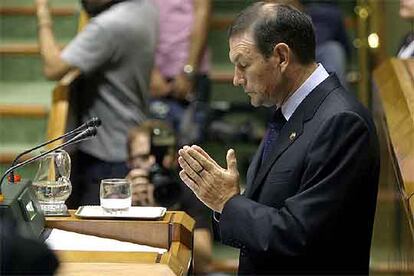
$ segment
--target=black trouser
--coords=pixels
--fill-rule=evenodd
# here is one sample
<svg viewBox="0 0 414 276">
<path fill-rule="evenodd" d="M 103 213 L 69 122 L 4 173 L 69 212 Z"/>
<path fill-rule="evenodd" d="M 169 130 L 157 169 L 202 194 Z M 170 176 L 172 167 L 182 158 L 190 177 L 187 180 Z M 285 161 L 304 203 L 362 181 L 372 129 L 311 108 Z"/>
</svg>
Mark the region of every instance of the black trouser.
<svg viewBox="0 0 414 276">
<path fill-rule="evenodd" d="M 107 162 L 94 157 L 81 151 L 77 151 L 71 155 L 72 163 L 71 179 L 72 187 L 72 191 L 71 195 L 65 204 L 71 209 L 75 209 L 83 205 L 99 205 L 100 203 L 99 195 L 100 183 L 102 179 L 109 178 L 125 178 L 128 172 L 128 168 L 126 162 Z"/>
</svg>

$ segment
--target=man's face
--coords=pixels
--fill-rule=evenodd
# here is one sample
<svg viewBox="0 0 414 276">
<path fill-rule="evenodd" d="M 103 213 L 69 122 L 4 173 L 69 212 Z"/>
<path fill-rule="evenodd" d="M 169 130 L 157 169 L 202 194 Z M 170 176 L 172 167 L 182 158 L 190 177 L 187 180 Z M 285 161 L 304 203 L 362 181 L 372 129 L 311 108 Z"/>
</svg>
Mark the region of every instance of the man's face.
<svg viewBox="0 0 414 276">
<path fill-rule="evenodd" d="M 400 3 L 400 16 L 405 19 L 409 19 L 414 18 L 414 0 L 401 0 Z"/>
<path fill-rule="evenodd" d="M 142 133 L 138 133 L 135 137 L 130 146 L 130 151 L 129 166 L 132 168 L 137 168 L 147 170 L 149 170 L 151 166 L 155 163 L 155 157 L 150 154 L 151 147 L 149 134 Z"/>
<path fill-rule="evenodd" d="M 235 65 L 233 83 L 236 86 L 242 86 L 245 92 L 250 98 L 251 104 L 256 107 L 261 106 L 267 106 L 267 107 L 279 104 L 281 95 L 278 95 L 278 83 L 281 82 L 280 77 L 281 77 L 277 62 L 277 58 L 273 55 L 267 59 L 260 53 L 255 44 L 253 39 L 249 33 L 245 33 L 231 37 L 229 41 L 229 55 L 230 61 Z"/>
</svg>

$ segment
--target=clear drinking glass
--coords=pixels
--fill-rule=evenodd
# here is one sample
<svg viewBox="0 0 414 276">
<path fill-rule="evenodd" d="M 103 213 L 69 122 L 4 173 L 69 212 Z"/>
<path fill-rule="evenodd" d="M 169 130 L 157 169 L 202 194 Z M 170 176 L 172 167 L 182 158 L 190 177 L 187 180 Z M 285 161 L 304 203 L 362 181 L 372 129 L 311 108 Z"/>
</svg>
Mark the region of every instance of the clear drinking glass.
<svg viewBox="0 0 414 276">
<path fill-rule="evenodd" d="M 62 215 L 67 214 L 67 209 L 65 202 L 70 195 L 72 190 L 70 179 L 71 162 L 69 154 L 63 150 L 57 150 L 42 157 L 39 162 L 39 167 L 32 184 L 37 198 L 45 215 Z"/>
<path fill-rule="evenodd" d="M 126 179 L 102 179 L 100 187 L 100 205 L 105 211 L 110 212 L 127 211 L 131 205 L 131 186 L 130 182 Z"/>
</svg>

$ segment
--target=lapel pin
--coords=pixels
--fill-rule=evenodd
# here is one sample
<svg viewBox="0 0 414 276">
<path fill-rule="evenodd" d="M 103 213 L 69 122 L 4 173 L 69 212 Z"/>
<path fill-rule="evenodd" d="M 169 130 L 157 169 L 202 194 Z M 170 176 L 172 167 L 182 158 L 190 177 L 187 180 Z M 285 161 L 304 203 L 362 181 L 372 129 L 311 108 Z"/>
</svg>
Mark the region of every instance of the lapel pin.
<svg viewBox="0 0 414 276">
<path fill-rule="evenodd" d="M 296 132 L 292 132 L 289 137 L 289 138 L 292 142 L 296 137 Z"/>
</svg>

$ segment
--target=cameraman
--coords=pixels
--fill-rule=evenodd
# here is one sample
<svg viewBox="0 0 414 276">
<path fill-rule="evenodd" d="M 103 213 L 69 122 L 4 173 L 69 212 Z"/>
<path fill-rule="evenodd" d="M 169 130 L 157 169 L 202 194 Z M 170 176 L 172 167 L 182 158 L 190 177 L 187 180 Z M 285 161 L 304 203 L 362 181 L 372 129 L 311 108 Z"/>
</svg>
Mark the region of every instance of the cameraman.
<svg viewBox="0 0 414 276">
<path fill-rule="evenodd" d="M 212 240 L 210 230 L 210 222 L 208 210 L 194 195 L 188 187 L 177 177 L 176 150 L 176 137 L 172 130 L 165 122 L 158 120 L 148 120 L 129 131 L 127 148 L 129 157 L 128 164 L 130 168 L 127 178 L 131 181 L 132 197 L 132 204 L 140 206 L 164 206 L 171 210 L 177 210 L 184 211 L 196 220 L 194 235 L 194 273 L 205 273 L 209 272 L 212 250 Z"/>
</svg>

